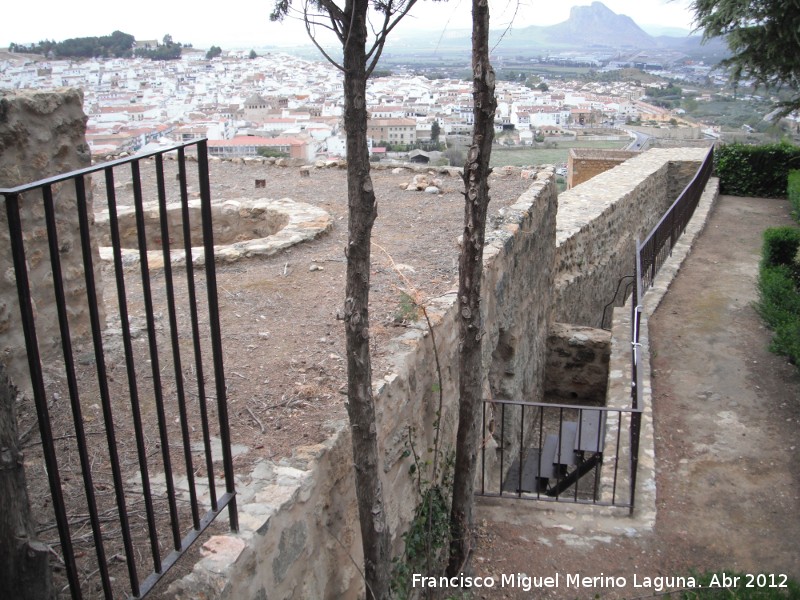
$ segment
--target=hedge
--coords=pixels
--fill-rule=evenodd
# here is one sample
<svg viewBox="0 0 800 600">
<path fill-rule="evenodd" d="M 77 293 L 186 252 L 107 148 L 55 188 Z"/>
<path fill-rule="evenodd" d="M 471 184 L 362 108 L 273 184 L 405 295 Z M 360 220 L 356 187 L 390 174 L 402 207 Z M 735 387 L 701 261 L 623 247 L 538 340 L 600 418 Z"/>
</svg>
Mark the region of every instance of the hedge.
<svg viewBox="0 0 800 600">
<path fill-rule="evenodd" d="M 715 151 L 715 171 L 720 180 L 720 191 L 724 194 L 742 196 L 776 198 L 785 198 L 787 193 L 787 184 L 789 171 L 800 166 L 800 147 L 783 142 L 778 144 L 755 146 L 736 143 L 722 146 Z"/>
<path fill-rule="evenodd" d="M 782 266 L 787 266 L 791 267 L 795 263 L 800 245 L 800 229 L 793 227 L 774 227 L 766 230 L 763 235 L 762 260 L 762 264 L 767 267 Z"/>
<path fill-rule="evenodd" d="M 792 206 L 794 219 L 800 222 L 800 170 L 796 170 L 789 173 L 787 193 L 788 193 L 788 197 Z"/>
<path fill-rule="evenodd" d="M 767 229 L 764 234 L 764 243 L 758 283 L 759 300 L 757 304 L 757 311 L 774 333 L 769 349 L 778 354 L 787 356 L 790 362 L 800 368 L 800 229 L 789 227 Z"/>
</svg>

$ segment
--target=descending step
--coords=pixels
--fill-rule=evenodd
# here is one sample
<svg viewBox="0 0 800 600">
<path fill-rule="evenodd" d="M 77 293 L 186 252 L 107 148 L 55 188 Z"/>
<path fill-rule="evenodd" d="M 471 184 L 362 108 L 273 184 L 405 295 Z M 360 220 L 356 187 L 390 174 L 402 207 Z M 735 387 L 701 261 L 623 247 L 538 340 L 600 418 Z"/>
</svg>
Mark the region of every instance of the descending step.
<svg viewBox="0 0 800 600">
<path fill-rule="evenodd" d="M 591 409 L 582 409 L 579 421 L 565 421 L 561 423 L 559 434 L 551 434 L 547 436 L 542 448 L 529 448 L 524 451 L 521 472 L 519 456 L 515 456 L 504 477 L 502 488 L 503 492 L 520 493 L 544 493 L 550 496 L 557 496 L 573 485 L 602 462 L 602 447 L 604 442 L 606 421 L 606 411 Z"/>
<path fill-rule="evenodd" d="M 576 452 L 581 454 L 586 453 L 602 452 L 602 446 L 605 436 L 605 424 L 607 412 L 598 410 L 585 409 L 581 411 L 581 416 L 574 448 Z"/>
<path fill-rule="evenodd" d="M 504 492 L 544 492 L 550 479 L 556 476 L 555 460 L 558 449 L 558 435 L 549 435 L 546 440 L 541 455 L 538 448 L 529 448 L 524 452 L 522 473 L 520 478 L 519 457 L 515 457 L 504 479 L 502 488 Z"/>
</svg>

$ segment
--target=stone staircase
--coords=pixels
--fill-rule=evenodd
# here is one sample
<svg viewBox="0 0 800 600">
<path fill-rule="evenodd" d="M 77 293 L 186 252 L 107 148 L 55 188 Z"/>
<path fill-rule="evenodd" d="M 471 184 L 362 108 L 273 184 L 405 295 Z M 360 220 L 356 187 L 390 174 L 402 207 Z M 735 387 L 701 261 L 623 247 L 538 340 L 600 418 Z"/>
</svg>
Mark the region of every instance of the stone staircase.
<svg viewBox="0 0 800 600">
<path fill-rule="evenodd" d="M 547 496 L 556 497 L 562 494 L 578 482 L 584 476 L 601 466 L 605 442 L 606 424 L 606 411 L 588 408 L 583 408 L 577 421 L 562 421 L 557 433 L 548 434 L 541 447 L 533 447 L 522 450 L 522 468 L 520 472 L 520 456 L 515 457 L 504 476 L 502 488 L 503 492 L 543 494 Z M 597 498 L 599 477 L 595 477 L 595 483 L 592 487 L 592 497 Z"/>
</svg>

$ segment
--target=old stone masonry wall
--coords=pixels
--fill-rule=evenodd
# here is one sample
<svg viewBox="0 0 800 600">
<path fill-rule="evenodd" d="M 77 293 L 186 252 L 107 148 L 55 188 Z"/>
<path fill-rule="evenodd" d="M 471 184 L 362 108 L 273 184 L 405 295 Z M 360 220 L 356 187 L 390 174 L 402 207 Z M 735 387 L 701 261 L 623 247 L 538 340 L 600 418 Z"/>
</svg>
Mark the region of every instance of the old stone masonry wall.
<svg viewBox="0 0 800 600">
<path fill-rule="evenodd" d="M 600 328 L 605 305 L 612 300 L 620 278 L 634 273 L 635 242 L 646 236 L 696 172 L 707 153 L 707 148 L 675 148 L 650 150 L 559 195 L 554 314 L 554 321 Z M 621 304 L 622 297 L 618 297 L 617 305 Z"/>
<path fill-rule="evenodd" d="M 56 92 L 0 91 L 0 188 L 10 188 L 89 166 L 92 159 L 84 137 L 86 118 L 82 110 L 83 100 L 80 90 L 70 89 Z M 41 193 L 34 190 L 20 197 L 20 209 L 38 338 L 43 361 L 58 352 L 60 338 L 52 289 L 52 277 Z M 60 254 L 66 297 L 71 308 L 70 323 L 73 334 L 80 337 L 89 331 L 89 322 L 74 185 L 62 184 L 53 187 Z M 21 390 L 29 389 L 27 358 L 20 318 L 5 204 L 0 211 L 0 353 L 10 376 Z M 87 201 L 88 214 L 93 215 L 90 194 Z"/>
</svg>

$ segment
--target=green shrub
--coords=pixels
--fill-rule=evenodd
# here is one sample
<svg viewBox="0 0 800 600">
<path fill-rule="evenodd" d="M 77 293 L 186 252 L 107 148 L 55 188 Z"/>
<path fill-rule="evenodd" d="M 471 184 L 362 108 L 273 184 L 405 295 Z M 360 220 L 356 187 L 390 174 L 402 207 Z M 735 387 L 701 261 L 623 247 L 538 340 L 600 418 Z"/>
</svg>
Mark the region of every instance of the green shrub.
<svg viewBox="0 0 800 600">
<path fill-rule="evenodd" d="M 800 170 L 796 170 L 789 173 L 787 192 L 793 211 L 793 217 L 800 223 Z"/>
<path fill-rule="evenodd" d="M 723 194 L 758 197 L 781 198 L 786 196 L 789 169 L 800 167 L 800 148 L 788 143 L 754 146 L 736 143 L 722 146 L 715 151 L 715 171 L 720 180 L 720 187 Z"/>
<path fill-rule="evenodd" d="M 759 312 L 769 326 L 774 328 L 781 324 L 792 320 L 793 315 L 800 320 L 800 295 L 797 290 L 797 286 L 792 274 L 791 268 L 787 266 L 763 267 L 758 280 L 759 304 Z"/>
<path fill-rule="evenodd" d="M 757 306 L 758 312 L 774 333 L 770 346 L 770 351 L 780 355 L 787 356 L 790 362 L 800 367 L 800 291 L 798 290 L 797 279 L 792 267 L 784 265 L 771 267 L 762 266 L 758 283 L 759 300 Z"/>
<path fill-rule="evenodd" d="M 792 266 L 795 264 L 800 246 L 800 229 L 793 227 L 778 227 L 766 229 L 763 236 L 764 242 L 762 250 L 762 263 L 765 267 L 784 266 Z"/>
</svg>

